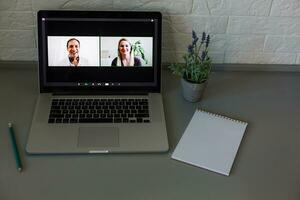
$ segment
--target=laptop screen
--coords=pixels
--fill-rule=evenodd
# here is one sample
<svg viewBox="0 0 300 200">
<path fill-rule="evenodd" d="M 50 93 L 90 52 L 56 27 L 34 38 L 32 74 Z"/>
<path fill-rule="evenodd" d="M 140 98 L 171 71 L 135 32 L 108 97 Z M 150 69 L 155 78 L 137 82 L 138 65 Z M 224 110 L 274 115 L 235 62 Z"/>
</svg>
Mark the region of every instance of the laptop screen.
<svg viewBox="0 0 300 200">
<path fill-rule="evenodd" d="M 124 91 L 160 91 L 161 42 L 161 14 L 157 12 L 124 12 L 84 11 L 39 11 L 38 16 L 39 52 L 40 85 L 41 92 L 58 91 Z"/>
</svg>

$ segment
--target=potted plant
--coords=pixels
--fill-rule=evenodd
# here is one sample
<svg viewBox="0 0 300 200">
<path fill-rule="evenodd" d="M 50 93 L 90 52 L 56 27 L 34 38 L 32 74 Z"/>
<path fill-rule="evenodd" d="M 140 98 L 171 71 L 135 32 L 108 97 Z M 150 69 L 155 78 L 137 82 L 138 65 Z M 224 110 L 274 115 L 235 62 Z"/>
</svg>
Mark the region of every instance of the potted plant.
<svg viewBox="0 0 300 200">
<path fill-rule="evenodd" d="M 181 83 L 182 87 L 183 95 L 185 99 L 191 102 L 196 102 L 200 100 L 207 83 L 207 81 L 211 71 L 211 67 L 212 63 L 210 58 L 208 55 L 208 48 L 210 41 L 210 35 L 203 32 L 202 35 L 201 42 L 199 39 L 195 31 L 192 31 L 192 44 L 188 45 L 187 53 L 183 56 L 185 63 L 175 63 L 170 65 L 169 68 L 175 74 L 181 76 Z"/>
<path fill-rule="evenodd" d="M 137 41 L 132 45 L 132 49 L 134 53 L 134 56 L 138 56 L 142 58 L 144 60 L 145 64 L 148 64 L 148 61 L 145 55 L 145 51 L 141 44 L 141 43 L 139 40 Z"/>
</svg>

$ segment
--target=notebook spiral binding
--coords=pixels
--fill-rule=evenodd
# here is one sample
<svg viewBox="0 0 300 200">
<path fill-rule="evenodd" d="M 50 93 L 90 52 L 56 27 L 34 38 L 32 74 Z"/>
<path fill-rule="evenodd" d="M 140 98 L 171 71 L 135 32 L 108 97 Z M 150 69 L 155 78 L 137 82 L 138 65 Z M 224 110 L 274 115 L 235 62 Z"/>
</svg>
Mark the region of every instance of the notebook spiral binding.
<svg viewBox="0 0 300 200">
<path fill-rule="evenodd" d="M 233 121 L 238 123 L 247 124 L 246 122 L 234 119 L 231 118 L 223 115 L 217 114 L 204 110 L 200 108 L 197 108 L 197 111 L 200 111 L 216 117 L 222 118 L 228 120 Z"/>
</svg>

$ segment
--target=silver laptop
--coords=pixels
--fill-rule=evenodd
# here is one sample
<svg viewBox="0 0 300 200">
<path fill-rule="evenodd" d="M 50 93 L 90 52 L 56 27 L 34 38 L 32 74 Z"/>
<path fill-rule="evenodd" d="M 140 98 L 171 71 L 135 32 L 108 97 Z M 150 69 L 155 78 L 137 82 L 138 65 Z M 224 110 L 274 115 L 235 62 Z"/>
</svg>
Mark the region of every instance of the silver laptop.
<svg viewBox="0 0 300 200">
<path fill-rule="evenodd" d="M 131 12 L 77 11 L 38 11 L 38 18 L 39 82 L 40 93 L 37 101 L 26 148 L 28 153 L 37 154 L 78 153 L 108 153 L 143 152 L 163 152 L 168 150 L 168 143 L 163 106 L 161 93 L 161 14 L 157 12 Z"/>
</svg>

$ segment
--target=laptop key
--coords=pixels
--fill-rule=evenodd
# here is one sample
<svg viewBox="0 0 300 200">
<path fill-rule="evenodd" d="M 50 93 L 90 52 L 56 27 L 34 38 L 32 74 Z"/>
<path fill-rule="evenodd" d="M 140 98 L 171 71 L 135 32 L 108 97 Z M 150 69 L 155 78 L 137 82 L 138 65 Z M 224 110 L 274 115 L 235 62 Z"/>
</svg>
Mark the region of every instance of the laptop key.
<svg viewBox="0 0 300 200">
<path fill-rule="evenodd" d="M 116 118 L 120 118 L 122 116 L 119 114 L 114 114 L 115 119 Z"/>
<path fill-rule="evenodd" d="M 65 116 L 62 114 L 50 114 L 49 118 L 63 118 Z"/>
<path fill-rule="evenodd" d="M 80 116 L 77 114 L 72 114 L 72 118 L 78 118 Z"/>
<path fill-rule="evenodd" d="M 61 118 L 57 118 L 55 121 L 55 123 L 62 123 L 62 119 Z"/>
<path fill-rule="evenodd" d="M 92 114 L 96 113 L 96 110 L 90 110 L 90 113 L 94 113 Z"/>
<path fill-rule="evenodd" d="M 128 123 L 129 121 L 129 119 L 127 118 L 123 118 L 122 122 L 123 120 L 123 123 Z"/>
<path fill-rule="evenodd" d="M 51 110 L 59 110 L 60 108 L 60 106 L 58 105 L 52 105 L 51 108 Z"/>
<path fill-rule="evenodd" d="M 120 118 L 114 118 L 114 123 L 121 123 L 122 121 L 122 119 Z"/>
<path fill-rule="evenodd" d="M 70 114 L 65 114 L 65 116 L 63 117 L 67 118 L 71 118 L 72 115 Z"/>
<path fill-rule="evenodd" d="M 63 119 L 63 121 L 61 122 L 65 123 L 69 123 L 69 119 Z"/>
<path fill-rule="evenodd" d="M 79 118 L 79 123 L 111 123 L 113 122 L 113 118 Z"/>
<path fill-rule="evenodd" d="M 72 118 L 71 120 L 70 118 L 70 123 L 77 123 L 78 121 L 78 119 L 76 118 Z"/>
<path fill-rule="evenodd" d="M 150 117 L 149 116 L 149 114 L 135 114 L 135 117 L 140 118 Z"/>
<path fill-rule="evenodd" d="M 50 114 L 61 114 L 61 110 L 52 110 L 51 109 Z"/>
<path fill-rule="evenodd" d="M 134 118 L 130 118 L 129 121 L 131 123 L 135 123 L 136 121 L 136 119 Z"/>
</svg>

